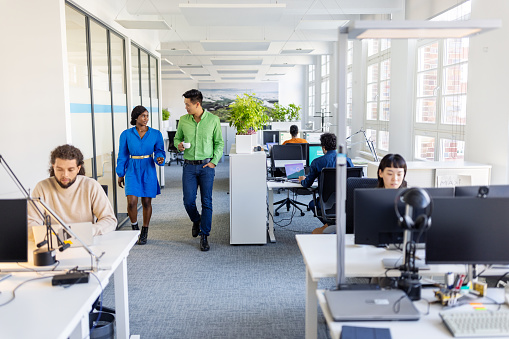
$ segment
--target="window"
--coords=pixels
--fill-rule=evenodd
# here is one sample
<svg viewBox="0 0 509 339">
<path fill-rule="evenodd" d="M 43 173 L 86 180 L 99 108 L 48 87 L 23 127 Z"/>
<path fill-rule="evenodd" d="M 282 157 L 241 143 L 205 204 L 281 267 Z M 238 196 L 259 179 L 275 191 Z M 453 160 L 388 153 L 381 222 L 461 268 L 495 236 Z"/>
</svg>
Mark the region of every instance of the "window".
<svg viewBox="0 0 509 339">
<path fill-rule="evenodd" d="M 348 42 L 347 61 L 347 81 L 346 88 L 347 92 L 346 101 L 346 135 L 349 136 L 352 134 L 352 126 L 353 110 L 352 106 L 353 102 L 353 47 L 353 41 L 349 40 Z"/>
<path fill-rule="evenodd" d="M 315 69 L 315 65 L 309 65 L 308 68 L 308 103 L 309 101 L 308 110 L 308 115 L 311 119 L 315 114 L 315 76 L 316 78 Z"/>
<path fill-rule="evenodd" d="M 364 119 L 364 125 L 366 129 L 366 134 L 373 143 L 377 151 L 387 152 L 389 149 L 389 138 L 388 125 L 390 118 L 390 81 L 391 67 L 390 50 L 391 44 L 389 39 L 371 39 L 367 41 L 368 58 L 366 88 L 366 113 Z M 363 150 L 369 151 L 368 145 L 363 145 Z"/>
<path fill-rule="evenodd" d="M 419 42 L 417 52 L 416 100 L 414 129 L 415 151 L 414 155 L 415 159 L 446 161 L 464 159 L 464 132 L 466 124 L 466 113 L 467 89 L 469 38 L 459 39 L 425 40 Z M 443 21 L 463 20 L 470 18 L 471 2 L 467 1 L 433 19 Z"/>
<path fill-rule="evenodd" d="M 330 111 L 329 102 L 329 86 L 330 64 L 330 55 L 322 55 L 321 58 L 321 98 L 320 104 L 322 112 L 325 112 L 328 116 Z"/>
</svg>

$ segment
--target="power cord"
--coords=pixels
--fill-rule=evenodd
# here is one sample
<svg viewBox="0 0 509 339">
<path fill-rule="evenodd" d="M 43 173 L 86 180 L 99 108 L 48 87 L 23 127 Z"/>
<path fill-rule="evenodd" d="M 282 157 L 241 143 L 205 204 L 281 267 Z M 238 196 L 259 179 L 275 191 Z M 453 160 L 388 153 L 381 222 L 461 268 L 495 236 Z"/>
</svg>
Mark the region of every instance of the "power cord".
<svg viewBox="0 0 509 339">
<path fill-rule="evenodd" d="M 13 289 L 12 293 L 12 297 L 8 300 L 0 305 L 0 307 L 4 306 L 8 304 L 14 300 L 16 295 L 15 294 L 18 288 L 19 288 L 25 284 L 32 281 L 44 279 L 53 277 L 52 276 L 52 275 L 50 276 L 44 276 L 30 279 L 26 280 L 19 284 Z"/>
</svg>

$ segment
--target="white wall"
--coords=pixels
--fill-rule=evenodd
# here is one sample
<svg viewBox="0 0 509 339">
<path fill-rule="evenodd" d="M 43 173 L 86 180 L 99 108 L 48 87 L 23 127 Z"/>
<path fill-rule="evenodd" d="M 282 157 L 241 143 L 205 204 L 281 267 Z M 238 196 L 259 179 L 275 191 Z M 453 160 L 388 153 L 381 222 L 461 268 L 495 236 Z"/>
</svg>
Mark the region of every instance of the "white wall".
<svg viewBox="0 0 509 339">
<path fill-rule="evenodd" d="M 443 12 L 450 8 L 460 4 L 466 0 L 405 0 L 405 9 L 406 13 L 405 16 L 406 20 L 426 20 Z M 403 19 L 402 17 L 397 19 Z"/>
<path fill-rule="evenodd" d="M 491 19 L 495 18 L 502 19 L 502 28 L 470 38 L 467 112 L 466 143 L 465 159 L 469 161 L 492 164 L 492 184 L 507 184 L 509 179 L 509 110 L 506 99 L 508 94 L 509 64 L 506 59 L 509 54 L 509 45 L 506 40 L 509 35 L 509 2 L 505 0 L 472 0 L 472 19 Z"/>
<path fill-rule="evenodd" d="M 2 105 L 1 116 L 3 123 L 3 128 L 0 134 L 0 153 L 8 163 L 26 189 L 33 188 L 37 182 L 48 176 L 49 160 L 49 153 L 56 146 L 67 142 L 66 125 L 69 114 L 69 107 L 66 97 L 66 87 L 63 79 L 67 77 L 67 70 L 64 66 L 65 50 L 65 40 L 61 30 L 65 27 L 64 2 L 59 0 L 42 0 L 31 2 L 29 7 L 25 1 L 0 1 L 0 10 L 2 14 L 0 22 L 1 42 L 3 49 L 0 58 L 0 72 L 2 80 L 0 84 L 0 93 Z M 6 174 L 5 170 L 0 168 L 0 197 L 22 197 L 19 191 Z"/>
<path fill-rule="evenodd" d="M 170 112 L 170 116 L 169 120 L 170 122 L 171 130 L 176 130 L 176 121 L 183 115 L 187 114 L 184 103 L 184 99 L 182 95 L 188 90 L 193 89 L 198 89 L 198 83 L 193 80 L 183 80 L 179 81 L 171 80 L 162 80 L 162 108 L 167 108 Z"/>
<path fill-rule="evenodd" d="M 307 84 L 305 83 L 307 67 L 302 65 L 296 65 L 284 76 L 283 76 L 279 82 L 279 103 L 282 105 L 287 106 L 290 104 L 300 105 L 302 109 L 301 112 L 301 119 L 305 108 L 305 95 L 307 95 Z"/>
</svg>

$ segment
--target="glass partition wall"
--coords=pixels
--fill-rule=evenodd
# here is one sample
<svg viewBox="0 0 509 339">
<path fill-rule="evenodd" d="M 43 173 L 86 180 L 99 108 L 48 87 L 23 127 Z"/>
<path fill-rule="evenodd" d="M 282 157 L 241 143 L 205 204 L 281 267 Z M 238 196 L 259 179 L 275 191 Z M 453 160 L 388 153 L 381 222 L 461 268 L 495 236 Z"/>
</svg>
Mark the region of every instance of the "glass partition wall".
<svg viewBox="0 0 509 339">
<path fill-rule="evenodd" d="M 128 109 L 126 66 L 126 45 L 124 37 L 67 3 L 66 8 L 66 24 L 69 82 L 72 144 L 79 148 L 84 154 L 86 175 L 95 179 L 104 187 L 113 206 L 120 225 L 127 219 L 127 204 L 124 190 L 116 184 L 115 166 L 120 134 L 129 126 L 131 109 Z M 132 81 L 131 102 L 133 107 L 142 103 L 148 109 L 151 116 L 151 126 L 159 130 L 158 76 L 157 59 L 133 44 L 131 54 L 131 71 Z"/>
</svg>

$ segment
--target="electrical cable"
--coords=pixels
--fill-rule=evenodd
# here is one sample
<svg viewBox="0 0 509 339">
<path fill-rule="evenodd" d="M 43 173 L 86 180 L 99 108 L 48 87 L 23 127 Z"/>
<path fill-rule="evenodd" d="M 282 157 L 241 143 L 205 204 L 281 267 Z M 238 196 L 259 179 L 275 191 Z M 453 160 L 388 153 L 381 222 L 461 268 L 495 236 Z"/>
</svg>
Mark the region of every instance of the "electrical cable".
<svg viewBox="0 0 509 339">
<path fill-rule="evenodd" d="M 52 275 L 50 276 L 45 276 L 34 278 L 27 280 L 24 281 L 15 287 L 12 292 L 12 297 L 8 300 L 0 305 L 0 307 L 4 306 L 8 304 L 14 300 L 16 295 L 15 294 L 18 288 L 19 288 L 26 283 L 33 281 L 38 280 L 49 278 L 50 278 L 54 277 Z"/>
</svg>

